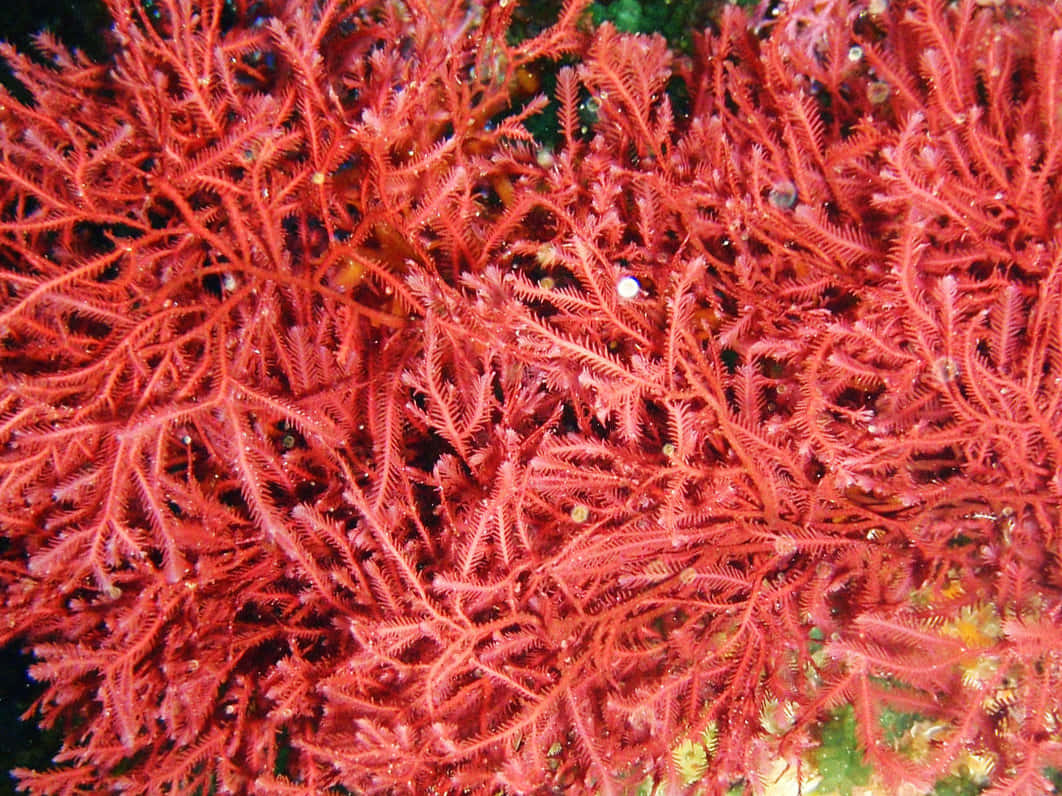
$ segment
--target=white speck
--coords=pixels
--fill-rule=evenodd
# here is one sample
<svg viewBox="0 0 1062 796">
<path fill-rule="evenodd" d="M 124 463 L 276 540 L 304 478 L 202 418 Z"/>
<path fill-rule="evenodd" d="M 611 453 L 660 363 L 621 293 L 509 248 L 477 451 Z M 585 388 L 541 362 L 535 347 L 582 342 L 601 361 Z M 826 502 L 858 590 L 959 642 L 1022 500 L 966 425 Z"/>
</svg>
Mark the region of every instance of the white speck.
<svg viewBox="0 0 1062 796">
<path fill-rule="evenodd" d="M 617 292 L 620 298 L 629 300 L 637 297 L 641 291 L 641 286 L 637 279 L 631 276 L 624 276 L 617 282 Z"/>
</svg>

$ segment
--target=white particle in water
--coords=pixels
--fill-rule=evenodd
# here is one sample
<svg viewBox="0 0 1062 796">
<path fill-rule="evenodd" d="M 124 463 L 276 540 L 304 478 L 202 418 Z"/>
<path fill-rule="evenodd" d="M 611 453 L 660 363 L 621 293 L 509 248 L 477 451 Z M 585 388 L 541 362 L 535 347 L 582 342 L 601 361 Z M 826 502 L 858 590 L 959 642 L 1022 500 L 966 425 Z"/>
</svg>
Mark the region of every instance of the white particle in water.
<svg viewBox="0 0 1062 796">
<path fill-rule="evenodd" d="M 617 292 L 620 298 L 629 300 L 637 297 L 641 291 L 641 286 L 637 279 L 631 276 L 624 276 L 617 282 Z"/>
</svg>

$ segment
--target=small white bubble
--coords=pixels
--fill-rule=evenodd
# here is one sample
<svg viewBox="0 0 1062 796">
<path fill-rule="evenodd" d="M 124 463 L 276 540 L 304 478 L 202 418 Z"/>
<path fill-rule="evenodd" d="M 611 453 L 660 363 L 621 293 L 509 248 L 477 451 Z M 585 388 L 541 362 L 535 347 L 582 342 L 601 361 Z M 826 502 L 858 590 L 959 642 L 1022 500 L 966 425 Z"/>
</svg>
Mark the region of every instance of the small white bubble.
<svg viewBox="0 0 1062 796">
<path fill-rule="evenodd" d="M 797 186 L 789 179 L 777 180 L 773 185 L 768 195 L 768 201 L 775 207 L 782 210 L 792 208 L 796 203 L 798 196 Z"/>
<path fill-rule="evenodd" d="M 617 292 L 620 298 L 629 300 L 637 297 L 641 291 L 641 286 L 637 279 L 631 276 L 624 276 L 617 282 Z"/>
</svg>

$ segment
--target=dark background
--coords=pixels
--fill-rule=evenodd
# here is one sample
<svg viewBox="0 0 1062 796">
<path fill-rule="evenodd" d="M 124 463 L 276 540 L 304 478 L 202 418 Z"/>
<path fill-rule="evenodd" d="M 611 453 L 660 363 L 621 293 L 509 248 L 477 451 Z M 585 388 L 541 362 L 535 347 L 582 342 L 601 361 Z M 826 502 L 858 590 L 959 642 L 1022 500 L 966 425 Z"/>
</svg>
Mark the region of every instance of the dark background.
<svg viewBox="0 0 1062 796">
<path fill-rule="evenodd" d="M 10 0 L 5 6 L 3 15 L 0 15 L 0 38 L 15 45 L 21 52 L 34 53 L 33 37 L 37 32 L 45 29 L 51 32 L 67 45 L 77 48 L 96 58 L 101 58 L 105 50 L 105 33 L 110 23 L 102 0 Z M 10 73 L 6 64 L 0 61 L 0 78 L 6 86 L 11 87 Z"/>
</svg>

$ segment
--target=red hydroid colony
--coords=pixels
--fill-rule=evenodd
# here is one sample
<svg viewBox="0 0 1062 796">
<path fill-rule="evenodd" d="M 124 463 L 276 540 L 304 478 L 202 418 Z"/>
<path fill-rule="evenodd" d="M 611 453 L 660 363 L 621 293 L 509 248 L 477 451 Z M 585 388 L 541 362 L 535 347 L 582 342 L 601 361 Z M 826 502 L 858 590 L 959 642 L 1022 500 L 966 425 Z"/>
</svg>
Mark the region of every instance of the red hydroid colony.
<svg viewBox="0 0 1062 796">
<path fill-rule="evenodd" d="M 33 792 L 223 793 L 628 791 L 647 777 L 684 787 L 675 748 L 711 728 L 718 740 L 700 788 L 712 794 L 773 758 L 800 760 L 816 721 L 840 704 L 854 705 L 862 750 L 885 783 L 928 783 L 976 757 L 999 793 L 1043 793 L 1045 766 L 1062 766 L 1062 578 L 1059 567 L 1062 436 L 1062 12 L 1045 2 L 805 2 L 757 29 L 730 7 L 690 58 L 673 57 L 661 40 L 590 29 L 570 2 L 555 26 L 512 44 L 513 3 L 113 0 L 115 57 L 97 66 L 42 36 L 43 65 L 3 48 L 31 100 L 0 99 L 0 523 L 4 526 L 2 640 L 20 639 L 35 653 L 44 722 L 65 728 L 55 770 L 18 773 Z M 552 149 L 531 137 L 525 122 L 548 105 L 535 83 L 563 55 L 553 88 L 560 126 Z M 918 715 L 931 728 L 916 749 L 886 736 L 884 709 Z"/>
</svg>

